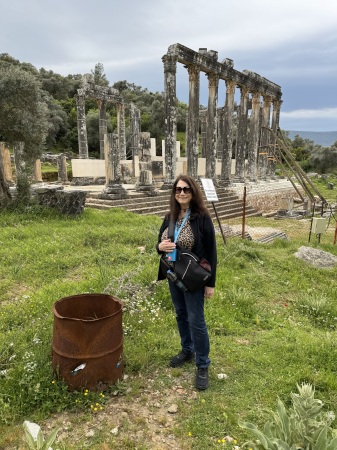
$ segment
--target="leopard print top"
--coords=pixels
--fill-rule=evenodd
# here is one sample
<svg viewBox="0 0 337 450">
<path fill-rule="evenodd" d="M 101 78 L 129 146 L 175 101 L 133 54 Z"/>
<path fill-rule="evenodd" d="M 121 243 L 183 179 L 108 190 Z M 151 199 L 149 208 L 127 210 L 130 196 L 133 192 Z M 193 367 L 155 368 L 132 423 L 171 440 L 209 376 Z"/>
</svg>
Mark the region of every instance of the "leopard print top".
<svg viewBox="0 0 337 450">
<path fill-rule="evenodd" d="M 178 244 L 186 249 L 191 251 L 194 245 L 194 241 L 195 241 L 193 233 L 190 224 L 190 219 L 188 218 L 179 234 L 177 242 Z M 168 238 L 168 228 L 166 228 L 162 234 L 161 240 L 169 239 Z M 177 225 L 179 229 L 183 219 L 179 220 L 178 219 Z"/>
</svg>

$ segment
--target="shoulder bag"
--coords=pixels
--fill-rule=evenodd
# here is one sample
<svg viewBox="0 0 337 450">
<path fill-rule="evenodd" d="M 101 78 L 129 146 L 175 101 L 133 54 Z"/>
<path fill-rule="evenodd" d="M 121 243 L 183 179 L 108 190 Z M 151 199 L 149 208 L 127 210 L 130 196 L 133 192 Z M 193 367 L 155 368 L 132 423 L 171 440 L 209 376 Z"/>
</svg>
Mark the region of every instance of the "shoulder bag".
<svg viewBox="0 0 337 450">
<path fill-rule="evenodd" d="M 191 292 L 194 292 L 202 288 L 207 282 L 211 276 L 211 267 L 208 261 L 204 258 L 200 258 L 192 252 L 176 244 L 176 261 L 170 264 L 166 262 L 164 257 L 162 255 L 162 261 L 167 268 L 176 275 L 177 279 L 180 283 L 175 283 L 180 287 Z M 172 220 L 170 220 L 168 232 L 168 236 L 172 236 L 175 224 Z M 181 285 L 182 282 L 183 288 Z"/>
</svg>

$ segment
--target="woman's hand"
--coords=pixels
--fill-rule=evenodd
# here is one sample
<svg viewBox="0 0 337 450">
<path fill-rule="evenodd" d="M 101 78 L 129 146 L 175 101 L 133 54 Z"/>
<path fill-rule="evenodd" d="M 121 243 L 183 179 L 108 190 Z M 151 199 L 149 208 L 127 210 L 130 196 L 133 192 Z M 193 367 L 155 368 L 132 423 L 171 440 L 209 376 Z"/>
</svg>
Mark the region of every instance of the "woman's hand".
<svg viewBox="0 0 337 450">
<path fill-rule="evenodd" d="M 176 244 L 169 239 L 167 239 L 162 241 L 161 241 L 158 247 L 159 251 L 167 253 L 172 251 L 176 248 Z"/>
<path fill-rule="evenodd" d="M 214 293 L 214 288 L 212 287 L 207 287 L 207 285 L 204 289 L 204 294 L 205 298 L 209 298 L 213 297 Z"/>
</svg>

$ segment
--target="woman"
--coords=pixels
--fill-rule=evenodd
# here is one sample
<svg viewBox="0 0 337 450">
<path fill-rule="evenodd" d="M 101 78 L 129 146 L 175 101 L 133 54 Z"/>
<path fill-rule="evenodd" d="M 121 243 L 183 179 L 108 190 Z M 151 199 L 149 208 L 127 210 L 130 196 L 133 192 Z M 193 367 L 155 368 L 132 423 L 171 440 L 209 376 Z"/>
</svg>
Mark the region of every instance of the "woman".
<svg viewBox="0 0 337 450">
<path fill-rule="evenodd" d="M 195 292 L 183 291 L 172 281 L 168 280 L 172 301 L 175 309 L 178 328 L 180 335 L 182 351 L 170 360 L 170 367 L 178 367 L 195 359 L 197 368 L 195 384 L 196 388 L 200 390 L 208 389 L 208 367 L 210 363 L 209 354 L 210 347 L 208 333 L 204 315 L 204 297 L 209 298 L 213 296 L 216 276 L 216 243 L 214 227 L 210 216 L 204 204 L 201 190 L 193 178 L 186 175 L 179 175 L 174 183 L 170 199 L 170 211 L 165 217 L 159 232 L 157 250 L 159 254 L 165 254 L 169 262 L 170 257 L 176 246 L 168 237 L 168 227 L 171 216 L 176 224 L 176 231 L 181 228 L 176 241 L 179 245 L 195 253 L 198 257 L 207 259 L 211 266 L 212 274 L 206 286 Z M 166 278 L 165 270 L 160 265 L 158 280 Z"/>
</svg>

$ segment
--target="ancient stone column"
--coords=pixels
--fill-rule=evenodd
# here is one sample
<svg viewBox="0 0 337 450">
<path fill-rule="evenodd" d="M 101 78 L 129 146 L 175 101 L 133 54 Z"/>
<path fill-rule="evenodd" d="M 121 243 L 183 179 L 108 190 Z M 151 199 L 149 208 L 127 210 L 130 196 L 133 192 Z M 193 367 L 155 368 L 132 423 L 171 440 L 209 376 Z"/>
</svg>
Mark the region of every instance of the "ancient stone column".
<svg viewBox="0 0 337 450">
<path fill-rule="evenodd" d="M 122 160 L 126 160 L 126 149 L 125 128 L 125 106 L 123 102 L 119 102 L 121 103 L 117 103 L 117 129 L 119 141 L 119 145 L 120 157 Z"/>
<path fill-rule="evenodd" d="M 16 142 L 13 147 L 14 149 L 14 158 L 15 166 L 16 178 L 16 182 L 20 177 L 28 175 L 27 174 L 27 165 L 23 157 L 24 147 L 24 143 L 22 142 Z"/>
<path fill-rule="evenodd" d="M 139 154 L 140 166 L 140 170 L 150 170 L 151 168 L 151 142 L 150 133 L 148 132 L 141 132 L 139 136 Z"/>
<path fill-rule="evenodd" d="M 4 171 L 4 166 L 2 153 L 0 150 L 0 207 L 2 207 L 6 206 L 9 202 L 11 198 L 10 189 L 9 191 L 9 186 L 6 181 Z"/>
<path fill-rule="evenodd" d="M 260 93 L 254 92 L 252 96 L 252 110 L 250 118 L 250 138 L 248 150 L 248 154 L 247 175 L 250 181 L 257 181 L 257 177 L 258 169 L 257 171 L 258 157 L 259 138 L 259 134 L 260 126 L 259 128 L 260 110 Z"/>
<path fill-rule="evenodd" d="M 140 192 L 144 192 L 146 194 L 150 196 L 154 195 L 159 191 L 157 191 L 153 182 L 153 179 L 151 170 L 142 170 L 140 173 L 139 179 L 137 183 L 136 184 L 136 191 Z"/>
<path fill-rule="evenodd" d="M 244 87 L 240 87 L 241 96 L 240 100 L 240 104 L 238 122 L 237 146 L 235 168 L 235 180 L 239 182 L 244 182 L 245 176 L 245 157 L 246 153 L 247 131 L 248 105 L 249 88 Z"/>
<path fill-rule="evenodd" d="M 187 159 L 187 174 L 197 179 L 198 173 L 198 157 L 199 151 L 198 147 L 199 125 L 199 104 L 200 82 L 200 70 L 198 66 L 194 65 L 188 65 L 187 68 L 189 76 L 189 101 L 187 123 L 187 143 L 186 147 Z"/>
<path fill-rule="evenodd" d="M 106 101 L 104 98 L 103 100 L 99 99 L 97 101 L 99 112 L 99 135 L 100 155 L 100 159 L 104 159 L 104 136 L 107 132 L 107 127 L 106 106 Z"/>
<path fill-rule="evenodd" d="M 104 136 L 105 164 L 106 183 L 101 195 L 103 197 L 106 195 L 113 195 L 121 197 L 126 197 L 127 195 L 126 191 L 121 182 L 121 172 L 120 153 L 120 149 L 118 141 L 118 134 L 113 134 L 109 133 Z"/>
<path fill-rule="evenodd" d="M 208 81 L 209 93 L 208 100 L 207 129 L 207 138 L 206 161 L 206 178 L 214 179 L 216 176 L 216 150 L 217 128 L 217 108 L 218 90 L 218 86 L 219 78 L 217 74 L 213 73 L 207 73 Z"/>
<path fill-rule="evenodd" d="M 67 169 L 66 156 L 64 155 L 59 155 L 59 157 L 57 159 L 58 177 L 58 181 L 63 183 L 67 183 L 68 181 Z"/>
<path fill-rule="evenodd" d="M 177 109 L 176 86 L 176 69 L 177 57 L 173 55 L 167 54 L 162 57 L 164 65 L 164 85 L 165 115 L 166 119 L 165 124 L 165 169 L 166 175 L 162 189 L 168 189 L 172 187 L 176 177 L 176 146 L 177 124 Z"/>
<path fill-rule="evenodd" d="M 87 132 L 86 123 L 85 104 L 85 100 L 84 96 L 78 94 L 77 96 L 76 94 L 77 116 L 78 133 L 79 153 L 79 159 L 88 159 L 88 151 Z"/>
<path fill-rule="evenodd" d="M 9 149 L 5 147 L 5 144 L 1 142 L 0 144 L 1 154 L 2 159 L 0 158 L 1 163 L 2 161 L 2 166 L 5 180 L 6 182 L 11 184 L 13 183 L 13 179 L 11 161 L 11 157 Z"/>
<path fill-rule="evenodd" d="M 41 182 L 43 181 L 42 177 L 41 160 L 39 159 L 38 158 L 35 162 L 33 177 L 33 180 L 37 182 Z"/>
<path fill-rule="evenodd" d="M 218 108 L 217 111 L 217 143 L 216 148 L 217 146 L 216 155 L 216 159 L 217 159 L 221 160 L 222 156 L 223 143 L 224 129 L 224 108 Z"/>
<path fill-rule="evenodd" d="M 207 139 L 207 110 L 201 110 L 199 113 L 199 118 L 201 134 L 201 157 L 204 158 L 206 157 Z"/>
<path fill-rule="evenodd" d="M 234 81 L 226 80 L 226 96 L 224 108 L 224 114 L 223 135 L 222 139 L 223 143 L 223 148 L 221 160 L 222 160 L 221 173 L 221 183 L 227 184 L 230 180 L 231 176 L 232 152 L 233 146 L 233 126 L 234 104 L 234 99 L 236 84 Z"/>
<path fill-rule="evenodd" d="M 130 121 L 131 143 L 131 152 L 132 158 L 136 155 L 138 155 L 139 148 L 139 144 L 140 122 L 140 110 L 136 108 L 134 104 L 130 103 Z"/>
<path fill-rule="evenodd" d="M 259 165 L 259 176 L 262 180 L 266 180 L 267 176 L 267 160 L 269 149 L 269 134 L 270 120 L 271 98 L 268 96 L 263 96 L 262 116 L 260 132 L 259 156 L 258 160 L 259 162 L 258 167 Z"/>
<path fill-rule="evenodd" d="M 276 159 L 279 155 L 279 151 L 277 145 L 277 134 L 279 126 L 280 112 L 282 101 L 274 99 L 272 102 L 273 104 L 272 119 L 272 123 L 271 127 L 273 131 L 273 134 L 271 142 L 271 152 L 270 157 L 268 160 L 268 164 L 267 175 L 271 177 L 275 176 L 276 163 Z"/>
</svg>

